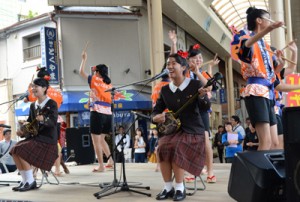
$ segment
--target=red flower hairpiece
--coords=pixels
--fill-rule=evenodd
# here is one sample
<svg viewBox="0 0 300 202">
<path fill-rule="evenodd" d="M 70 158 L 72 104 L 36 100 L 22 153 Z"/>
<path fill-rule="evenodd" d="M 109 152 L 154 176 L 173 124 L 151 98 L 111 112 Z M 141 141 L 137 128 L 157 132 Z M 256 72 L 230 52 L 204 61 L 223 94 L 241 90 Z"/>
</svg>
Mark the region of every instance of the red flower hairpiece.
<svg viewBox="0 0 300 202">
<path fill-rule="evenodd" d="M 200 49 L 200 45 L 199 44 L 195 44 L 193 47 L 193 49 Z"/>
<path fill-rule="evenodd" d="M 46 75 L 44 77 L 45 80 L 50 81 L 51 77 L 52 76 Z"/>
<path fill-rule="evenodd" d="M 178 55 L 185 59 L 188 57 L 188 52 L 187 51 L 185 52 L 181 50 L 178 50 L 177 53 Z"/>
</svg>

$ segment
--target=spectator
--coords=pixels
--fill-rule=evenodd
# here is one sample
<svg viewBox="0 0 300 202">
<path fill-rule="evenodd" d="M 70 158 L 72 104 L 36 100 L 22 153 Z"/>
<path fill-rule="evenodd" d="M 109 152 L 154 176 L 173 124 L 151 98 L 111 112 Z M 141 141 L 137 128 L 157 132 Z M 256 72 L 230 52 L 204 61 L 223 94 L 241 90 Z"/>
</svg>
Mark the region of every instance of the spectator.
<svg viewBox="0 0 300 202">
<path fill-rule="evenodd" d="M 136 131 L 135 141 L 134 146 L 135 149 L 134 154 L 135 162 L 138 163 L 145 163 L 146 145 L 143 137 L 142 130 L 141 128 L 137 128 Z"/>
<path fill-rule="evenodd" d="M 230 122 L 226 122 L 228 123 L 225 123 L 225 128 L 226 132 L 222 137 L 222 144 L 224 144 L 226 153 L 226 155 L 225 159 L 226 163 L 232 163 L 234 158 L 235 153 L 240 152 L 238 151 L 243 151 L 242 144 L 243 138 L 240 132 L 233 132 L 232 128 L 232 124 Z"/>
<path fill-rule="evenodd" d="M 221 124 L 219 127 L 218 125 L 218 131 L 215 135 L 214 140 L 214 147 L 217 147 L 218 155 L 220 162 L 221 163 L 223 163 L 224 146 L 222 143 L 222 136 L 224 133 L 224 128 Z"/>
<path fill-rule="evenodd" d="M 125 131 L 123 126 L 119 126 L 119 133 L 120 134 L 116 135 L 115 140 L 115 145 L 117 146 L 116 155 L 116 162 L 121 163 L 123 158 L 124 153 L 122 151 L 122 147 L 123 145 L 123 149 L 130 148 L 130 136 L 127 134 L 125 134 Z M 120 142 L 121 138 L 125 135 L 125 137 L 124 137 L 122 142 Z M 120 143 L 118 146 L 119 141 Z"/>
<path fill-rule="evenodd" d="M 2 173 L 6 173 L 6 171 L 3 164 L 1 163 L 4 163 L 9 173 L 10 172 L 14 172 L 17 168 L 14 161 L 12 157 L 9 153 L 10 149 L 17 143 L 15 140 L 11 140 L 11 131 L 10 129 L 6 129 L 3 131 L 4 141 L 3 139 L 0 143 L 0 160 L 1 158 L 0 165 L 1 171 Z"/>
</svg>

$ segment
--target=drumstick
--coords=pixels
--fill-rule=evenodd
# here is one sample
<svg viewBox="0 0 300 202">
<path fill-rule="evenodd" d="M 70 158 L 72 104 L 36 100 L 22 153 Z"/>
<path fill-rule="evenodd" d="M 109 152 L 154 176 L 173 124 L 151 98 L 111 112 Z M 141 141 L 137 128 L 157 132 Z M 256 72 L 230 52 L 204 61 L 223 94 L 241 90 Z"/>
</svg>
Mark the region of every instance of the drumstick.
<svg viewBox="0 0 300 202">
<path fill-rule="evenodd" d="M 215 60 L 212 60 L 208 61 L 202 64 L 200 67 L 201 68 L 206 65 L 214 61 Z"/>
<path fill-rule="evenodd" d="M 282 56 L 281 58 L 284 60 L 285 60 L 295 65 L 296 65 L 298 64 Z M 265 48 L 263 49 L 267 51 L 270 53 L 275 54 L 272 50 L 269 50 Z"/>
<path fill-rule="evenodd" d="M 86 52 L 87 48 L 89 44 L 89 41 L 87 41 L 84 49 L 83 48 L 83 52 Z"/>
<path fill-rule="evenodd" d="M 290 42 L 283 48 L 280 50 L 283 51 L 285 49 L 294 42 L 297 42 L 297 39 L 295 39 Z"/>
<path fill-rule="evenodd" d="M 272 23 L 275 23 L 275 21 L 271 19 L 264 17 L 262 18 L 265 19 Z M 287 27 L 283 25 L 281 27 L 285 29 L 287 29 Z"/>
</svg>

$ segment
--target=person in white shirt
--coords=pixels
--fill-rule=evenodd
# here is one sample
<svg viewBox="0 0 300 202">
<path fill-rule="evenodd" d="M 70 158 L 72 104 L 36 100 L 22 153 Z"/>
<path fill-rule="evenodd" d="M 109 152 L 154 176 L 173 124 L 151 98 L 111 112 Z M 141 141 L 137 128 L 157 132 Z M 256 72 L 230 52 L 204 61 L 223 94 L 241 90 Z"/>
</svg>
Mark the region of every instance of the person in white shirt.
<svg viewBox="0 0 300 202">
<path fill-rule="evenodd" d="M 146 144 L 143 138 L 142 128 L 138 128 L 137 127 L 136 132 L 134 147 L 135 149 L 134 154 L 135 162 L 138 163 L 145 163 L 146 148 Z"/>
<path fill-rule="evenodd" d="M 115 145 L 117 146 L 116 155 L 116 162 L 118 162 L 118 163 L 122 162 L 123 156 L 124 154 L 122 152 L 122 143 L 124 148 L 125 149 L 130 148 L 130 137 L 127 133 L 126 135 L 125 132 L 125 131 L 123 126 L 119 126 L 119 133 L 120 134 L 116 135 L 115 140 Z M 126 136 L 123 139 L 123 143 L 121 142 L 118 146 L 118 142 L 119 143 L 121 139 L 124 135 Z"/>
<path fill-rule="evenodd" d="M 237 116 L 233 115 L 232 117 L 231 115 L 231 122 L 233 129 L 232 128 L 233 132 L 237 132 L 237 133 L 239 132 L 242 136 L 244 139 L 246 134 L 244 129 L 242 125 L 241 126 L 240 118 Z"/>
<path fill-rule="evenodd" d="M 0 163 L 1 173 L 6 173 L 6 169 L 4 168 L 6 167 L 9 173 L 10 172 L 14 172 L 17 168 L 14 161 L 12 157 L 9 153 L 10 149 L 17 143 L 15 140 L 11 140 L 11 131 L 10 129 L 6 129 L 3 131 L 4 141 L 3 139 L 0 143 Z M 4 166 L 3 164 L 5 164 L 5 167 Z"/>
</svg>

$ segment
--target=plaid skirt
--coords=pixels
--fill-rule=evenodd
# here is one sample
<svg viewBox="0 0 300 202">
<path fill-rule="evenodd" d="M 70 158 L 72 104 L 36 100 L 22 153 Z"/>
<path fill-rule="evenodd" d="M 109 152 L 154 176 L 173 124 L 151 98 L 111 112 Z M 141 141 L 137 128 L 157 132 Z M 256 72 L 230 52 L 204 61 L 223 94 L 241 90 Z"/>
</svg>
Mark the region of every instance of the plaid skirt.
<svg viewBox="0 0 300 202">
<path fill-rule="evenodd" d="M 205 134 L 190 134 L 180 131 L 175 134 L 161 137 L 158 142 L 158 150 L 157 150 L 159 157 L 159 162 L 167 161 L 174 163 L 181 168 L 194 175 L 199 176 L 204 166 L 205 162 Z"/>
<path fill-rule="evenodd" d="M 50 144 L 37 141 L 34 139 L 27 139 L 19 142 L 11 149 L 10 154 L 14 154 L 20 157 L 30 164 L 38 168 L 48 171 L 50 171 L 55 161 L 58 157 L 58 148 L 57 144 Z"/>
</svg>

